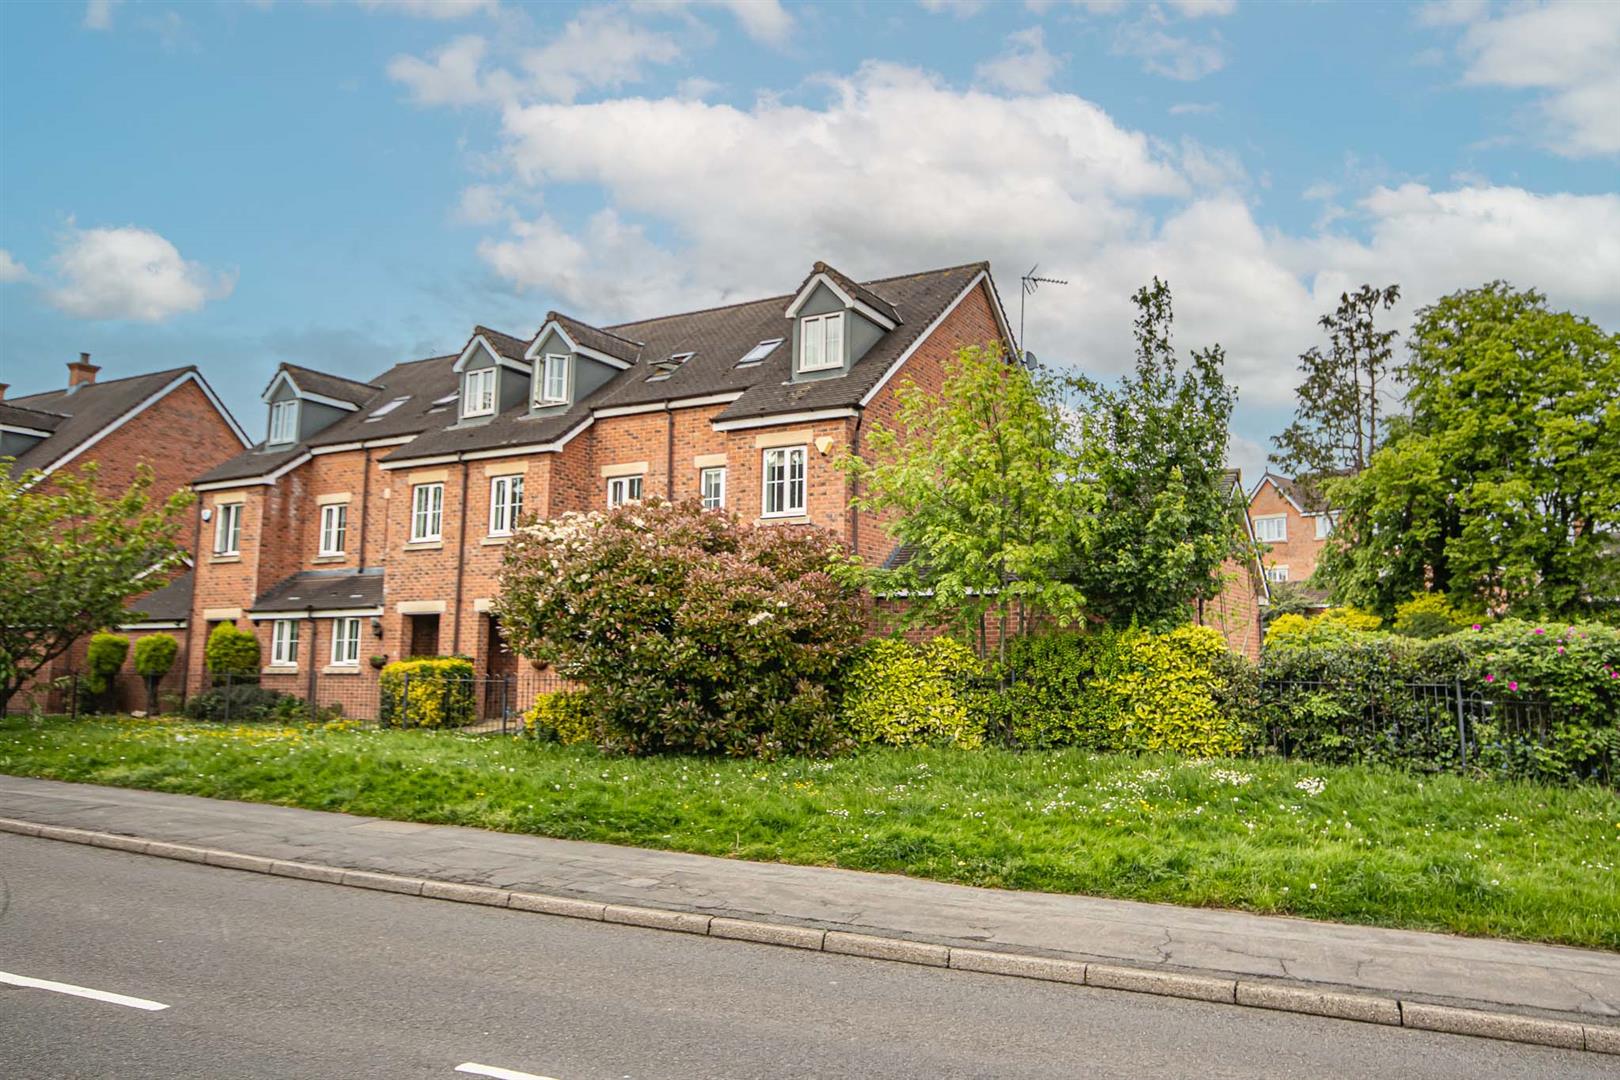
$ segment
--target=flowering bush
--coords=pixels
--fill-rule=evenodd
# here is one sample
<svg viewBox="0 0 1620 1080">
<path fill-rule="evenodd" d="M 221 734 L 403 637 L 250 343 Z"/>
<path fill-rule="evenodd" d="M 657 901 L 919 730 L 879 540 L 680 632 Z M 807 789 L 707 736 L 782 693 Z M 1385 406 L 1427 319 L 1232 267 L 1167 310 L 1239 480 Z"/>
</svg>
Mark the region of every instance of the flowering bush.
<svg viewBox="0 0 1620 1080">
<path fill-rule="evenodd" d="M 433 728 L 466 726 L 476 719 L 476 701 L 473 663 L 465 657 L 444 657 L 398 661 L 384 666 L 379 679 L 379 722 L 383 725 Z"/>
<path fill-rule="evenodd" d="M 677 505 L 656 501 L 587 514 L 572 513 L 523 527 L 506 547 L 496 611 L 515 651 L 581 684 L 602 745 L 635 753 L 674 750 L 756 755 L 828 751 L 848 741 L 836 722 L 838 681 L 864 629 L 864 603 L 842 547 L 833 535 L 817 528 L 750 525 L 725 512 L 704 511 L 694 499 Z"/>
<path fill-rule="evenodd" d="M 983 715 L 970 708 L 969 681 L 983 670 L 974 652 L 956 640 L 941 636 L 919 646 L 888 638 L 874 640 L 865 648 L 850 672 L 842 709 L 843 717 L 859 743 L 892 745 L 945 744 L 969 749 L 983 744 Z"/>
</svg>

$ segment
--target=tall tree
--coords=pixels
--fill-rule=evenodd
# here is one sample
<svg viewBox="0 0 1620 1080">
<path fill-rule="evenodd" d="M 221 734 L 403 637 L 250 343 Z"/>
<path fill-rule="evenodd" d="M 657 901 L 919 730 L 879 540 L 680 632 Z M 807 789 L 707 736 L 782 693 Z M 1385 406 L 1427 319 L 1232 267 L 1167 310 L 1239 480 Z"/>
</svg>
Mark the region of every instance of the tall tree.
<svg viewBox="0 0 1620 1080">
<path fill-rule="evenodd" d="M 1219 568 L 1227 556 L 1242 553 L 1242 541 L 1224 470 L 1235 391 L 1224 379 L 1224 351 L 1217 345 L 1192 352 L 1185 367 L 1178 361 L 1172 342 L 1173 310 L 1170 287 L 1157 278 L 1135 294 L 1136 372 L 1112 390 L 1083 377 L 1070 378 L 1078 419 L 1072 472 L 1092 494 L 1094 509 L 1079 557 L 1069 561 L 1069 578 L 1088 599 L 1090 610 L 1113 624 L 1160 628 L 1188 621 L 1193 600 L 1211 598 L 1220 591 Z"/>
<path fill-rule="evenodd" d="M 83 636 L 121 621 L 128 601 L 162 581 L 184 556 L 178 538 L 193 496 L 179 491 L 159 506 L 151 505 L 152 470 L 143 465 L 125 493 L 111 498 L 96 492 L 97 465 L 88 463 L 77 475 L 60 472 L 47 479 L 36 471 L 13 475 L 9 459 L 0 458 L 0 715 L 19 689 L 33 676 Z"/>
<path fill-rule="evenodd" d="M 906 619 L 915 624 L 954 624 L 977 638 L 981 655 L 987 652 L 988 626 L 996 625 L 1000 643 L 1029 629 L 1031 616 L 1044 615 L 1064 624 L 1080 617 L 1084 595 L 1058 572 L 1075 547 L 1074 534 L 1085 518 L 1087 490 L 1068 481 L 1058 402 L 1053 382 L 992 349 L 964 348 L 947 361 L 943 391 L 934 395 L 909 382 L 897 390 L 898 409 L 892 424 L 874 423 L 866 436 L 863 458 L 847 457 L 844 463 L 860 486 L 855 506 L 889 518 L 888 530 L 910 560 L 875 575 L 878 592 L 910 594 Z"/>
<path fill-rule="evenodd" d="M 1336 310 L 1319 318 L 1319 326 L 1329 334 L 1327 349 L 1314 345 L 1299 357 L 1299 369 L 1305 377 L 1296 390 L 1298 407 L 1295 419 L 1274 441 L 1271 462 L 1312 489 L 1325 477 L 1356 473 L 1364 469 L 1382 442 L 1380 390 L 1390 375 L 1396 331 L 1377 328 L 1376 312 L 1393 307 L 1400 295 L 1397 284 L 1378 289 L 1365 283 L 1355 293 L 1342 293 Z"/>
<path fill-rule="evenodd" d="M 1614 544 L 1620 532 L 1620 337 L 1574 314 L 1549 310 L 1542 294 L 1496 282 L 1452 294 L 1418 311 L 1410 340 L 1410 358 L 1401 370 L 1410 418 L 1391 427 L 1388 440 L 1360 476 L 1335 483 L 1333 494 L 1343 516 L 1318 570 L 1339 600 L 1371 608 L 1386 616 L 1416 592 L 1440 590 L 1460 605 L 1529 616 L 1578 617 L 1613 612 L 1620 597 Z"/>
</svg>

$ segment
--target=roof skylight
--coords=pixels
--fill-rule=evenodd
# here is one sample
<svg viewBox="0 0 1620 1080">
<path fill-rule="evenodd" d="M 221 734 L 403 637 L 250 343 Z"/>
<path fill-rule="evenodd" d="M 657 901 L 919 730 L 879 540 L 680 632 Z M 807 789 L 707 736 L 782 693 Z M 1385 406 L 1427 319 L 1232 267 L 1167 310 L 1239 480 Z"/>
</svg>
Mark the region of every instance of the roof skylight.
<svg viewBox="0 0 1620 1080">
<path fill-rule="evenodd" d="M 776 338 L 762 341 L 755 346 L 738 361 L 738 366 L 757 363 L 761 361 L 783 342 L 784 338 Z"/>
<path fill-rule="evenodd" d="M 647 381 L 655 381 L 667 378 L 695 354 L 691 352 L 675 353 L 665 360 L 653 362 L 653 373 Z"/>
<path fill-rule="evenodd" d="M 368 416 L 366 422 L 372 422 L 381 419 L 409 400 L 409 395 L 391 400 L 377 409 Z"/>
</svg>

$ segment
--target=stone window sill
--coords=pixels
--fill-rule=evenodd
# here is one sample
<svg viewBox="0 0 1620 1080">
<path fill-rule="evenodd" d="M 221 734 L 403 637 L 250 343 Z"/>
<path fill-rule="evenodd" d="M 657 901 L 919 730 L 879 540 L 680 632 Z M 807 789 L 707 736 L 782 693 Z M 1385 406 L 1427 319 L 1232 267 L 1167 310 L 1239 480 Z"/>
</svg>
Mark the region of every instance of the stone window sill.
<svg viewBox="0 0 1620 1080">
<path fill-rule="evenodd" d="M 404 545 L 403 550 L 408 552 L 415 551 L 442 550 L 443 546 L 443 540 L 438 540 L 434 541 L 424 541 L 410 542 Z"/>
<path fill-rule="evenodd" d="M 794 516 L 770 515 L 760 517 L 755 524 L 764 525 L 773 524 L 796 525 L 806 525 L 811 524 L 811 517 L 802 515 Z"/>
<path fill-rule="evenodd" d="M 491 535 L 483 538 L 479 543 L 483 546 L 494 546 L 505 545 L 510 541 L 511 537 L 507 535 Z"/>
<path fill-rule="evenodd" d="M 242 561 L 240 553 L 234 554 L 223 554 L 213 555 L 210 559 L 210 563 L 215 564 L 238 563 Z"/>
<path fill-rule="evenodd" d="M 359 675 L 361 670 L 359 665 L 328 665 L 322 669 L 322 674 L 327 675 Z"/>
<path fill-rule="evenodd" d="M 312 563 L 322 564 L 342 562 L 346 561 L 347 557 L 346 553 L 319 555 L 312 559 Z"/>
<path fill-rule="evenodd" d="M 260 670 L 262 675 L 286 675 L 297 674 L 299 670 L 298 664 L 290 665 L 273 665 L 264 667 Z"/>
</svg>

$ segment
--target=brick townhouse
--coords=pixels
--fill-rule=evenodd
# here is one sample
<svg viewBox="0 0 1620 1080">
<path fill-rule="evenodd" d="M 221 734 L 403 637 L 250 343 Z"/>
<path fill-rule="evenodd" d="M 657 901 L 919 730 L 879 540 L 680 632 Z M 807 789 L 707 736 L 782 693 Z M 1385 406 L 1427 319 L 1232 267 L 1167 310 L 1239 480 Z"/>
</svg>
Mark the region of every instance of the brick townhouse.
<svg viewBox="0 0 1620 1080">
<path fill-rule="evenodd" d="M 155 472 L 150 497 L 155 504 L 188 487 L 198 474 L 242 453 L 252 443 L 194 365 L 114 379 L 98 380 L 99 366 L 90 362 L 89 354 L 69 363 L 65 388 L 8 398 L 9 385 L 0 383 L 0 458 L 9 458 L 13 476 L 35 469 L 43 474 L 38 483 L 49 487 L 60 470 L 74 471 L 90 461 L 98 462 L 97 490 L 108 497 L 124 492 L 143 463 Z M 134 639 L 147 633 L 168 632 L 183 637 L 190 606 L 190 572 L 153 582 L 158 587 L 130 604 L 130 623 L 118 629 Z M 61 695 L 48 690 L 52 678 L 83 669 L 88 639 L 82 639 L 50 665 L 13 701 L 16 708 L 26 708 L 30 701 L 45 709 L 61 709 Z M 132 673 L 120 678 L 116 693 L 123 707 L 144 707 L 144 690 Z M 161 689 L 177 692 L 184 679 L 179 661 Z M 182 539 L 190 547 L 194 539 L 188 532 Z"/>
<path fill-rule="evenodd" d="M 1294 480 L 1267 471 L 1248 498 L 1248 506 L 1256 538 L 1265 548 L 1262 560 L 1267 581 L 1274 584 L 1291 583 L 1316 606 L 1326 606 L 1326 592 L 1310 589 L 1306 584 L 1314 573 L 1321 552 L 1334 527 L 1337 515 L 1327 509 L 1318 496 Z"/>
<path fill-rule="evenodd" d="M 491 611 L 504 546 L 519 515 L 601 509 L 646 497 L 696 498 L 764 523 L 822 525 L 870 563 L 881 563 L 893 547 L 879 520 L 851 509 L 851 480 L 834 463 L 846 449 L 860 453 L 863 430 L 872 419 L 892 421 L 902 381 L 939 388 L 945 359 L 963 345 L 1013 342 L 987 263 L 980 263 L 860 283 L 819 262 L 793 294 L 634 322 L 597 327 L 553 311 L 528 339 L 478 326 L 458 353 L 399 364 L 363 383 L 284 364 L 266 388 L 267 436 L 261 444 L 197 478 L 200 528 L 204 529 L 189 626 L 197 642 L 222 620 L 255 629 L 262 645 L 264 685 L 370 716 L 378 700 L 372 659 L 454 652 L 470 656 L 480 674 L 512 676 L 519 705 L 555 681 L 510 654 Z M 190 650 L 189 687 L 205 685 L 202 649 Z"/>
</svg>

